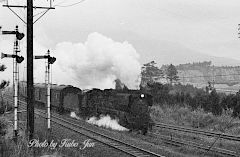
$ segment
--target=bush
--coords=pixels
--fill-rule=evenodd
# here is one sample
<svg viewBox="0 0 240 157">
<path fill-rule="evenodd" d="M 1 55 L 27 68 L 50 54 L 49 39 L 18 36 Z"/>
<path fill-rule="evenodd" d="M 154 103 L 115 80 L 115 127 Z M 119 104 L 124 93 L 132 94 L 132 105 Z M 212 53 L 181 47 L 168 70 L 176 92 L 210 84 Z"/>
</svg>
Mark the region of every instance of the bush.
<svg viewBox="0 0 240 157">
<path fill-rule="evenodd" d="M 8 111 L 12 111 L 14 107 L 10 104 L 8 103 L 4 103 L 0 102 L 0 114 L 3 114 Z"/>
<path fill-rule="evenodd" d="M 240 127 L 239 119 L 231 117 L 233 110 L 229 110 L 223 111 L 222 115 L 220 116 L 216 116 L 214 115 L 210 112 L 208 113 L 201 108 L 197 108 L 196 110 L 192 110 L 191 108 L 187 106 L 181 107 L 177 105 L 174 105 L 170 106 L 165 104 L 165 105 L 160 106 L 156 104 L 152 106 L 151 111 L 151 115 L 153 119 L 157 124 L 157 122 L 161 122 L 166 124 L 170 124 L 174 125 L 191 127 L 196 128 L 205 129 L 211 131 L 217 131 L 231 134 L 235 135 L 239 135 L 240 131 Z"/>
<path fill-rule="evenodd" d="M 7 122 L 5 118 L 1 117 L 0 118 L 0 136 L 4 136 L 6 133 L 7 126 Z"/>
<path fill-rule="evenodd" d="M 197 128 L 204 128 L 209 126 L 213 124 L 215 119 L 215 118 L 212 114 L 208 113 L 205 113 L 202 109 L 198 109 L 198 110 L 192 112 L 191 114 L 192 114 L 190 119 L 189 120 L 191 124 L 192 127 Z"/>
</svg>

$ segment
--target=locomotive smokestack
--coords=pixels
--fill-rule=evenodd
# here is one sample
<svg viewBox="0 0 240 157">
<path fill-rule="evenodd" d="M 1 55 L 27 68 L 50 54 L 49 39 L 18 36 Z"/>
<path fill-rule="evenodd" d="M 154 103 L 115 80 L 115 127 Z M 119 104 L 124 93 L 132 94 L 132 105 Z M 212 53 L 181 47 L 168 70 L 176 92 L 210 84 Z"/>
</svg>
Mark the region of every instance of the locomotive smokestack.
<svg viewBox="0 0 240 157">
<path fill-rule="evenodd" d="M 123 83 L 122 83 L 120 79 L 116 79 L 115 82 L 115 89 L 118 90 L 126 90 L 129 88 Z"/>
</svg>

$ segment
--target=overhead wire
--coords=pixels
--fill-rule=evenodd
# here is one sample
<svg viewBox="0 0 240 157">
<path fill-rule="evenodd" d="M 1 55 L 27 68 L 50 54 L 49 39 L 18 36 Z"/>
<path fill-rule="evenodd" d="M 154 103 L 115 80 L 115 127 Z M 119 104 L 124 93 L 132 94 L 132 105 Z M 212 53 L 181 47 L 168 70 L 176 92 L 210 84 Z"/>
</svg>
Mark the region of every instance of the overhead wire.
<svg viewBox="0 0 240 157">
<path fill-rule="evenodd" d="M 45 11 L 46 10 L 42 11 L 32 16 L 34 17 L 39 15 L 45 12 Z"/>
<path fill-rule="evenodd" d="M 53 6 L 59 5 L 67 1 L 65 0 L 61 0 L 63 1 L 59 2 Z"/>
<path fill-rule="evenodd" d="M 62 1 L 52 7 L 69 7 L 74 6 L 83 2 L 87 0 L 82 0 L 71 4 L 65 5 L 59 5 L 65 2 L 65 1 L 66 0 Z M 50 10 L 50 9 L 45 10 L 47 11 L 42 11 L 32 16 L 34 17 L 40 15 L 40 17 L 35 20 L 34 23 L 36 22 Z"/>
<path fill-rule="evenodd" d="M 69 7 L 74 6 L 83 2 L 87 0 L 82 0 L 71 4 L 65 5 L 58 5 L 61 3 L 59 3 L 53 6 L 56 7 Z M 65 1 L 60 2 L 63 3 Z"/>
</svg>

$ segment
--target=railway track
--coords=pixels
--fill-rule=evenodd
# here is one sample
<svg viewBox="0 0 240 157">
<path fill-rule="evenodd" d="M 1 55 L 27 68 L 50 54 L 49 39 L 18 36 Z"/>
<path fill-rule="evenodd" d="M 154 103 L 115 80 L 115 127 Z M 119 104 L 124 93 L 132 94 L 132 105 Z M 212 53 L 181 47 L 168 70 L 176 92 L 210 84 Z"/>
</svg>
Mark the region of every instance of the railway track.
<svg viewBox="0 0 240 157">
<path fill-rule="evenodd" d="M 178 146 L 180 146 L 184 145 L 193 147 L 207 151 L 210 151 L 225 155 L 231 156 L 238 157 L 240 156 L 240 154 L 234 151 L 229 150 L 221 148 L 207 146 L 203 144 L 199 144 L 195 142 L 183 140 L 179 138 L 161 135 L 158 133 L 150 133 L 160 138 L 166 142 L 166 143 Z M 233 141 L 240 142 L 240 137 L 238 136 L 231 135 L 214 132 L 207 131 L 198 129 L 189 128 L 178 126 L 171 125 L 162 123 L 158 123 L 154 126 L 157 128 L 161 128 L 169 130 L 179 131 L 181 132 L 197 134 L 218 138 L 220 138 Z"/>
<path fill-rule="evenodd" d="M 73 128 L 78 128 L 83 129 L 94 134 L 100 134 L 101 138 L 99 140 L 99 137 L 97 138 L 99 142 L 109 146 L 127 153 L 128 151 L 132 153 L 131 155 L 134 156 L 140 155 L 138 157 L 148 156 L 144 150 L 137 151 L 134 147 L 130 146 L 129 147 L 127 143 L 124 143 L 120 144 L 118 139 L 114 139 L 107 140 L 108 137 L 105 135 L 81 126 L 73 122 L 70 122 L 70 120 L 61 119 L 60 117 L 55 114 L 52 114 L 52 122 L 56 123 L 62 126 L 73 130 L 81 134 L 82 133 Z M 199 144 L 195 142 L 188 141 L 173 137 L 166 136 L 155 133 L 150 133 L 153 135 L 162 139 L 165 143 L 177 146 L 181 146 L 185 145 L 193 147 L 207 151 L 218 153 L 222 155 L 234 156 L 235 157 L 240 156 L 240 155 L 233 151 L 225 149 L 214 147 L 213 146 L 210 150 L 209 148 L 211 147 L 201 144 Z M 230 135 L 218 133 L 195 129 L 188 128 L 161 123 L 157 123 L 155 127 L 158 128 L 162 128 L 172 130 L 185 132 L 199 134 L 214 137 L 220 136 L 221 138 L 236 141 L 240 141 L 239 137 L 237 136 Z M 25 102 L 20 100 L 20 103 L 25 104 L 27 104 Z M 45 112 L 40 111 L 45 117 Z M 96 139 L 95 138 L 89 135 L 88 137 L 94 139 Z M 157 156 L 158 154 L 153 153 L 155 154 L 150 156 Z M 65 122 L 63 123 L 65 124 L 61 124 L 61 121 Z M 141 153 L 139 152 L 145 152 L 143 153 L 139 154 Z M 131 149 L 129 148 L 132 147 Z"/>
<path fill-rule="evenodd" d="M 161 139 L 166 142 L 165 143 L 173 145 L 180 147 L 184 145 L 186 146 L 195 147 L 195 148 L 207 151 L 209 151 L 220 154 L 221 155 L 225 155 L 229 156 L 238 157 L 240 156 L 240 154 L 238 154 L 234 151 L 229 150 L 221 148 L 215 147 L 205 146 L 207 145 L 197 143 L 195 142 L 183 140 L 179 138 L 173 137 L 171 137 L 163 135 L 156 133 L 151 133 L 153 136 L 161 138 Z"/>
<path fill-rule="evenodd" d="M 237 136 L 226 134 L 216 132 L 212 132 L 198 129 L 182 127 L 180 126 L 176 126 L 168 124 L 160 123 L 158 123 L 154 126 L 158 128 L 162 128 L 172 130 L 184 132 L 190 133 L 203 135 L 207 136 L 216 137 L 223 139 L 234 141 L 240 142 L 240 136 Z"/>
<path fill-rule="evenodd" d="M 141 148 L 117 139 L 98 132 L 79 125 L 79 124 L 74 123 L 64 119 L 56 114 L 52 114 L 51 121 L 52 122 L 57 124 L 65 128 L 70 129 L 70 130 L 88 137 L 97 141 L 103 144 L 108 146 L 125 153 L 131 156 L 138 157 L 164 157 L 164 156 L 148 150 Z M 38 109 L 35 109 L 35 114 L 36 114 L 42 117 L 46 118 L 45 112 L 42 111 Z M 20 100 L 19 103 L 20 103 L 24 106 L 21 107 L 21 109 L 26 109 L 26 102 Z M 7 99 L 10 100 L 11 102 L 11 99 Z"/>
</svg>

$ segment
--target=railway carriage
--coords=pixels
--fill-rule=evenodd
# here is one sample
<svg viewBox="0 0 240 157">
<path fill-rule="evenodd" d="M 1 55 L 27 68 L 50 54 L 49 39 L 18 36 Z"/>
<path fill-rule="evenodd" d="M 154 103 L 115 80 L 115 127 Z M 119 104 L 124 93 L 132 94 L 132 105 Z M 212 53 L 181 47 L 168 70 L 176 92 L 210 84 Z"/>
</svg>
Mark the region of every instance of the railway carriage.
<svg viewBox="0 0 240 157">
<path fill-rule="evenodd" d="M 79 94 L 80 96 L 82 92 L 79 88 L 71 86 L 72 85 L 58 85 L 54 84 L 52 85 L 51 86 L 50 94 L 51 96 L 51 107 L 55 108 L 56 110 L 61 112 L 66 111 L 73 111 L 78 112 L 78 107 L 80 102 L 79 99 Z M 35 99 L 35 103 L 40 106 L 42 106 L 44 107 L 46 103 L 46 98 L 47 92 L 45 84 L 34 84 Z M 21 82 L 20 85 L 20 96 L 25 97 L 25 99 L 27 95 L 26 91 L 26 82 Z"/>
</svg>

